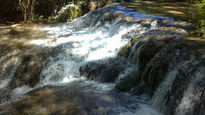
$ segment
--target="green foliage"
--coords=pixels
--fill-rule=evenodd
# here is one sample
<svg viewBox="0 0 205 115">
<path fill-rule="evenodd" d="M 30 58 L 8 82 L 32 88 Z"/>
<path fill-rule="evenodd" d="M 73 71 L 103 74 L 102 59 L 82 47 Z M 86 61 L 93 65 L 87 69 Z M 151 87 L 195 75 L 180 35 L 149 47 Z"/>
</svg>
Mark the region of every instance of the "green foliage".
<svg viewBox="0 0 205 115">
<path fill-rule="evenodd" d="M 55 21 L 56 20 L 55 17 L 51 16 L 49 16 L 48 19 L 50 21 Z"/>
<path fill-rule="evenodd" d="M 39 15 L 37 14 L 33 16 L 34 20 L 38 20 L 39 19 Z"/>
<path fill-rule="evenodd" d="M 197 7 L 200 9 L 205 9 L 205 0 L 201 0 L 199 3 L 197 0 Z"/>
<path fill-rule="evenodd" d="M 45 18 L 43 17 L 45 16 L 41 15 L 39 16 L 39 20 L 41 20 Z"/>
<path fill-rule="evenodd" d="M 132 36 L 131 40 L 134 41 L 138 39 L 138 35 L 133 35 L 135 36 Z"/>
<path fill-rule="evenodd" d="M 205 19 L 201 19 L 195 24 L 194 29 L 192 32 L 192 34 L 193 34 L 200 37 L 205 35 Z"/>
<path fill-rule="evenodd" d="M 17 11 L 21 11 L 21 9 L 19 5 L 17 5 L 16 8 Z"/>
<path fill-rule="evenodd" d="M 20 0 L 0 0 L 0 12 L 1 10 L 0 17 L 0 23 L 12 22 L 16 22 L 25 20 L 25 18 L 30 18 L 35 20 L 44 19 L 54 20 L 58 19 L 60 21 L 67 21 L 67 19 L 70 19 L 70 21 L 77 17 L 78 17 L 90 11 L 90 3 L 92 2 L 96 2 L 96 8 L 99 8 L 111 3 L 116 2 L 124 2 L 133 1 L 131 0 L 36 0 L 34 7 L 33 6 L 34 10 L 31 14 L 31 9 L 28 10 L 30 11 L 27 15 L 29 16 L 25 16 L 25 12 L 29 12 L 24 10 L 26 9 L 19 6 L 23 6 L 22 3 L 24 3 L 28 0 L 22 0 L 20 3 Z M 79 9 L 75 10 L 67 11 L 71 13 L 71 15 L 65 15 L 66 13 L 60 16 L 58 13 L 60 10 L 68 4 L 69 4 L 72 3 L 79 6 Z M 43 17 L 41 16 L 42 14 L 43 16 Z M 30 0 L 32 1 L 34 0 Z"/>
<path fill-rule="evenodd" d="M 82 15 L 82 13 L 81 9 L 77 6 L 73 4 L 68 4 L 70 5 L 67 5 L 61 9 L 58 13 L 59 14 L 52 19 L 54 19 L 58 22 L 62 22 L 71 21 L 76 18 Z"/>
<path fill-rule="evenodd" d="M 205 35 L 205 0 L 202 0 L 199 2 L 200 1 L 196 2 L 198 9 L 199 10 L 195 12 L 192 17 L 193 17 L 194 27 L 194 31 L 193 29 L 192 34 L 197 35 L 195 36 L 201 37 Z"/>
<path fill-rule="evenodd" d="M 82 14 L 82 12 L 80 8 L 79 7 L 75 7 L 70 10 L 70 15 L 68 20 L 66 21 L 73 21 L 73 19 L 74 19 L 81 16 Z"/>
</svg>

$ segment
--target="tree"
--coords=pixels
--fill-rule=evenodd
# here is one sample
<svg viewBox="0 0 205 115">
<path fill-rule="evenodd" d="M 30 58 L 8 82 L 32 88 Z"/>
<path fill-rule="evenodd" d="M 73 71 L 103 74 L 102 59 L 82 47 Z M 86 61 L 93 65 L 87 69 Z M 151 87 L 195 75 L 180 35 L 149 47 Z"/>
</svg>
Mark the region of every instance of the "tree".
<svg viewBox="0 0 205 115">
<path fill-rule="evenodd" d="M 20 6 L 24 16 L 24 21 L 33 20 L 34 16 L 35 7 L 36 1 L 37 0 L 19 0 L 19 6 Z"/>
</svg>

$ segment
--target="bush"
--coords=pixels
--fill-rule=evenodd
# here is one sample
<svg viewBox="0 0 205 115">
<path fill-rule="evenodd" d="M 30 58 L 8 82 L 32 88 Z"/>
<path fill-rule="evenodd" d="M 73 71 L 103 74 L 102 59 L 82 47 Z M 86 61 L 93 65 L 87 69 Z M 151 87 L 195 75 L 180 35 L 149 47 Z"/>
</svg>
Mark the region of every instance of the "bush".
<svg viewBox="0 0 205 115">
<path fill-rule="evenodd" d="M 198 11 L 194 13 L 192 17 L 193 17 L 194 21 L 193 19 L 194 25 L 194 31 L 193 29 L 192 34 L 196 35 L 197 36 L 201 37 L 205 35 L 205 0 L 200 1 L 202 2 L 195 2 L 197 3 Z"/>
</svg>

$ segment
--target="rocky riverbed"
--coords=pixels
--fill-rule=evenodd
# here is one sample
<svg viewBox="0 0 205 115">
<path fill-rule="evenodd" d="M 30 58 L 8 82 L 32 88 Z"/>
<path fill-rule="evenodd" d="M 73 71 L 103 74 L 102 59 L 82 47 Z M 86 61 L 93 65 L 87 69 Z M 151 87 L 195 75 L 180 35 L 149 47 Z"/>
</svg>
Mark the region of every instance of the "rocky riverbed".
<svg viewBox="0 0 205 115">
<path fill-rule="evenodd" d="M 192 24 L 181 21 L 175 21 L 171 18 L 143 14 L 135 12 L 128 8 L 117 5 L 111 5 L 95 11 L 90 12 L 84 16 L 79 18 L 72 22 L 68 23 L 40 26 L 21 26 L 13 28 L 3 28 L 4 32 L 0 32 L 1 40 L 0 45 L 1 49 L 0 68 L 0 87 L 1 99 L 0 114 L 7 114 L 18 115 L 27 114 L 49 114 L 56 115 L 81 114 L 85 115 L 90 114 L 99 115 L 101 114 L 118 115 L 144 115 L 149 114 L 154 115 L 167 114 L 171 115 L 204 114 L 204 109 L 205 63 L 205 41 L 187 39 Z"/>
</svg>

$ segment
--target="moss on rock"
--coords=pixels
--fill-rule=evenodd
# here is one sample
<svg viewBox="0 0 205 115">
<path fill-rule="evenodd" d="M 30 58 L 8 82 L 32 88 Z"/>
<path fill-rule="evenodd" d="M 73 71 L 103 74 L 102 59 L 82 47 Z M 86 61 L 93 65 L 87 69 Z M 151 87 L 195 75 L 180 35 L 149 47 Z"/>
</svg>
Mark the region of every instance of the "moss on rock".
<svg viewBox="0 0 205 115">
<path fill-rule="evenodd" d="M 123 57 L 121 58 L 126 58 L 130 55 L 129 54 L 130 43 L 128 43 L 128 44 L 121 48 L 122 49 L 118 52 L 118 56 Z"/>
</svg>

